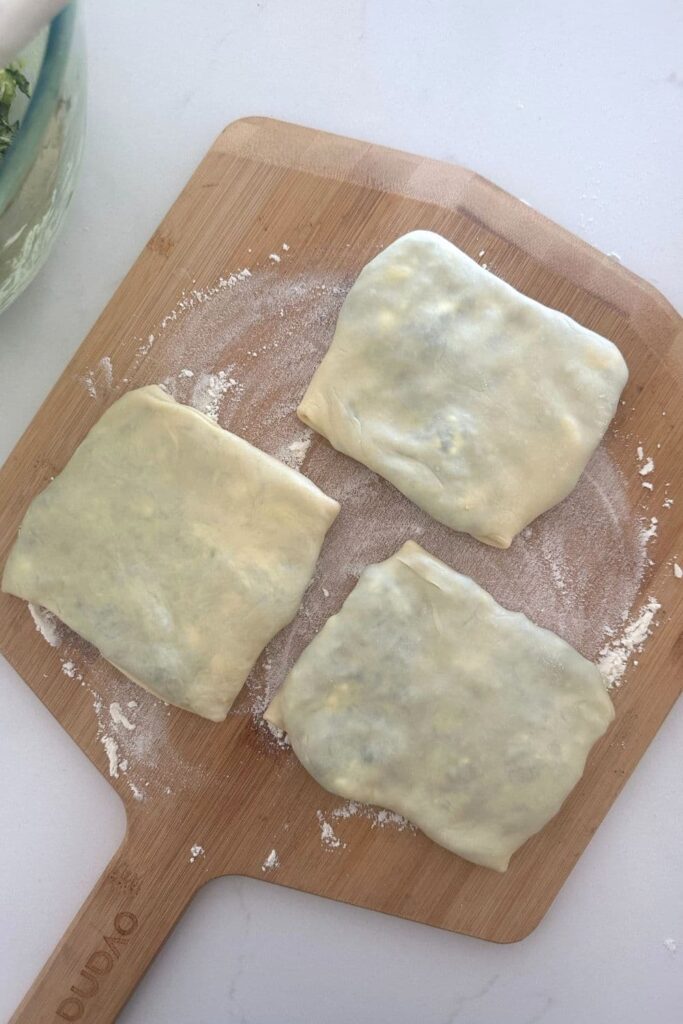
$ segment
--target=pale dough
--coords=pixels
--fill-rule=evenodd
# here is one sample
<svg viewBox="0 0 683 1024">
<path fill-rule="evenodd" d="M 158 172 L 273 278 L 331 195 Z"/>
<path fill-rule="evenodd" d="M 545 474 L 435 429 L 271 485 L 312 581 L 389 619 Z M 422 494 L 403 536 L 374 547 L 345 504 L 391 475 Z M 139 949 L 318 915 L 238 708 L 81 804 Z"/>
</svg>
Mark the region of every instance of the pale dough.
<svg viewBox="0 0 683 1024">
<path fill-rule="evenodd" d="M 504 549 L 524 526 L 570 493 L 612 418 L 627 377 L 627 367 L 618 349 L 609 341 L 522 294 L 481 267 L 443 237 L 427 231 L 415 231 L 398 239 L 363 269 L 341 309 L 332 345 L 312 379 L 297 412 L 303 421 L 327 437 L 336 448 L 378 472 L 437 520 Z"/>
<path fill-rule="evenodd" d="M 339 613 L 330 618 L 300 657 L 265 715 L 268 720 L 286 732 L 300 761 L 322 786 L 342 797 L 379 805 L 403 814 L 439 844 L 478 864 L 504 872 L 514 851 L 554 816 L 582 774 L 591 746 L 605 731 L 615 714 L 598 669 L 556 635 L 501 607 L 489 594 L 470 579 L 457 573 L 410 541 L 392 557 L 365 570 Z"/>
<path fill-rule="evenodd" d="M 157 386 L 132 391 L 111 406 L 89 433 L 60 474 L 30 505 L 5 567 L 2 590 L 46 607 L 101 651 L 102 655 L 133 679 L 167 701 L 215 721 L 223 719 L 264 645 L 294 616 L 314 568 L 326 532 L 340 510 L 338 504 L 305 478 L 190 408 L 179 404 Z"/>
</svg>

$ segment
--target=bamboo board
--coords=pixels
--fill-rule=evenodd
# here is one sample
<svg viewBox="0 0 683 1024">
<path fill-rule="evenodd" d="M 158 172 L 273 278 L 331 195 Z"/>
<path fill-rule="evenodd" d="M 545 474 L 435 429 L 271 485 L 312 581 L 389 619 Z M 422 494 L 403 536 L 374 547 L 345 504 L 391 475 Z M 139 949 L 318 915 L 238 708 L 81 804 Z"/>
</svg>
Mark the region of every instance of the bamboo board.
<svg viewBox="0 0 683 1024">
<path fill-rule="evenodd" d="M 23 602 L 1 595 L 0 650 L 101 772 L 111 778 L 93 701 L 136 700 L 158 726 L 144 792 L 135 794 L 129 771 L 110 779 L 127 806 L 128 828 L 124 841 L 13 1019 L 24 1024 L 61 1020 L 112 1021 L 193 895 L 209 878 L 242 874 L 498 942 L 519 941 L 537 925 L 681 691 L 683 588 L 670 571 L 672 555 L 683 552 L 683 499 L 660 516 L 657 544 L 634 605 L 654 591 L 662 605 L 657 631 L 616 695 L 617 721 L 591 756 L 585 776 L 552 823 L 523 847 L 504 876 L 473 866 L 409 829 L 381 828 L 362 815 L 336 821 L 343 842 L 332 848 L 321 841 L 320 822 L 340 804 L 307 776 L 290 751 L 275 744 L 251 712 L 270 656 L 282 675 L 312 631 L 340 604 L 353 582 L 348 576 L 334 589 L 345 546 L 329 538 L 322 559 L 331 588 L 328 602 L 315 602 L 308 626 L 265 656 L 225 724 L 216 725 L 164 705 L 140 691 L 73 637 L 55 649 L 40 638 Z M 683 321 L 648 284 L 477 175 L 461 168 L 267 119 L 249 118 L 231 125 L 220 135 L 81 346 L 0 473 L 0 566 L 5 558 L 29 501 L 63 465 L 101 413 L 123 390 L 178 374 L 180 357 L 172 344 L 189 308 L 240 266 L 260 266 L 281 289 L 288 279 L 316 280 L 315 293 L 327 312 L 316 326 L 318 342 L 297 362 L 295 330 L 289 378 L 270 377 L 269 361 L 254 362 L 250 380 L 264 384 L 243 396 L 229 426 L 268 448 L 268 406 L 289 389 L 298 398 L 310 374 L 307 359 L 318 359 L 329 340 L 343 291 L 378 248 L 413 227 L 429 228 L 446 235 L 475 257 L 483 250 L 496 272 L 516 287 L 616 341 L 629 363 L 631 378 L 605 448 L 627 478 L 634 516 L 643 512 L 641 483 L 633 469 L 634 437 L 657 456 L 657 470 L 674 495 L 683 475 L 679 457 L 683 427 Z M 399 534 L 376 541 L 369 524 L 380 517 L 410 533 L 414 509 L 391 488 L 358 473 L 353 486 L 368 493 L 353 506 L 367 535 L 366 562 L 395 551 Z M 211 369 L 246 364 L 257 350 L 271 350 L 273 307 L 266 304 L 261 326 L 243 333 L 230 350 L 211 349 Z M 335 480 L 354 470 L 320 438 L 314 438 L 301 469 L 334 495 Z M 448 560 L 448 545 L 465 542 L 446 530 L 439 553 Z M 76 679 L 63 667 L 68 654 L 79 662 Z M 279 865 L 263 870 L 270 848 L 277 848 Z M 293 402 L 280 419 L 294 425 Z M 339 282 L 331 302 L 324 281 Z M 178 320 L 159 330 L 173 308 Z"/>
</svg>

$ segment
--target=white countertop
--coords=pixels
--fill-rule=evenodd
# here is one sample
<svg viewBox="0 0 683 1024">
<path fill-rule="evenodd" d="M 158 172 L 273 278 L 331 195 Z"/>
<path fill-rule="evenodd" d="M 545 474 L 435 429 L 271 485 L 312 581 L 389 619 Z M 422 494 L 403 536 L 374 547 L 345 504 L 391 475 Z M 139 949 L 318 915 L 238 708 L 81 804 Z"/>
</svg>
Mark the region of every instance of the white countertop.
<svg viewBox="0 0 683 1024">
<path fill-rule="evenodd" d="M 683 8 L 672 0 L 578 0 L 566 5 L 527 0 L 307 0 L 149 0 L 144 4 L 123 0 L 117 4 L 91 3 L 86 13 L 89 57 L 89 127 L 82 176 L 65 229 L 39 279 L 0 320 L 0 459 L 8 454 L 69 358 L 219 130 L 240 115 L 266 114 L 464 164 L 479 171 L 653 282 L 679 309 L 683 309 L 683 57 Z M 538 930 L 520 944 L 497 946 L 252 881 L 230 878 L 209 884 L 197 897 L 119 1019 L 128 1024 L 367 1024 L 386 1021 L 398 1024 L 639 1024 L 653 1016 L 659 1024 L 675 1024 L 683 1003 L 683 704 L 679 701 Z M 0 659 L 0 836 L 0 1019 L 14 1008 L 123 837 L 124 815 L 119 799 L 18 677 Z"/>
</svg>

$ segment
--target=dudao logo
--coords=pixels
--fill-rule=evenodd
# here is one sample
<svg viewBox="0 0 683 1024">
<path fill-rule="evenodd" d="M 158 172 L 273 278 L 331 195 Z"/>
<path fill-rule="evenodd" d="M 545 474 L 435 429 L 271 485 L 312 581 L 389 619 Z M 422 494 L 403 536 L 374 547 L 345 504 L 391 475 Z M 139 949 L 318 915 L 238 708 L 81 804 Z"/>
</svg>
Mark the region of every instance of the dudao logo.
<svg viewBox="0 0 683 1024">
<path fill-rule="evenodd" d="M 70 995 L 61 1001 L 56 1010 L 57 1017 L 68 1022 L 82 1021 L 86 1013 L 88 1000 L 92 999 L 98 992 L 103 979 L 110 973 L 121 954 L 121 947 L 126 945 L 139 926 L 138 918 L 132 912 L 122 911 L 115 915 L 113 934 L 103 935 L 102 946 L 93 951 L 88 957 L 80 973 L 82 979 L 70 988 Z"/>
</svg>

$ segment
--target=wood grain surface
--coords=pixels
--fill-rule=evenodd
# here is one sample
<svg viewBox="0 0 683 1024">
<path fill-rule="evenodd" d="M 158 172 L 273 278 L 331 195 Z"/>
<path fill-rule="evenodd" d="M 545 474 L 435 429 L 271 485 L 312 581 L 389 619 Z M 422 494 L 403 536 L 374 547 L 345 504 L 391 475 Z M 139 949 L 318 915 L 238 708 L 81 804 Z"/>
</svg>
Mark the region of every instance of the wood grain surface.
<svg viewBox="0 0 683 1024">
<path fill-rule="evenodd" d="M 53 648 L 40 637 L 24 603 L 1 594 L 0 650 L 102 773 L 110 778 L 101 720 L 111 701 L 139 704 L 140 761 L 110 780 L 127 806 L 127 836 L 13 1019 L 24 1024 L 61 1020 L 110 1021 L 115 1017 L 196 890 L 212 877 L 242 874 L 497 942 L 519 941 L 538 924 L 681 691 L 683 586 L 672 574 L 671 558 L 683 555 L 683 496 L 663 513 L 661 495 L 650 509 L 633 463 L 636 440 L 657 457 L 657 479 L 667 481 L 670 495 L 681 494 L 683 414 L 683 321 L 651 286 L 479 176 L 461 168 L 272 120 L 252 118 L 233 123 L 220 135 L 81 346 L 0 473 L 0 562 L 2 566 L 28 503 L 62 467 L 106 406 L 128 388 L 178 375 L 182 367 L 229 369 L 242 393 L 226 423 L 270 451 L 297 429 L 293 408 L 331 336 L 336 311 L 352 279 L 378 248 L 413 227 L 436 229 L 475 257 L 483 250 L 496 273 L 521 290 L 614 340 L 628 360 L 631 378 L 604 449 L 623 472 L 634 516 L 658 515 L 658 535 L 633 608 L 654 592 L 662 606 L 655 633 L 615 697 L 617 720 L 592 754 L 584 777 L 552 823 L 523 847 L 504 876 L 468 863 L 410 829 L 381 828 L 366 815 L 334 820 L 340 846 L 321 843 L 320 822 L 341 804 L 306 775 L 289 749 L 277 745 L 259 720 L 268 678 L 280 678 L 326 615 L 338 608 L 355 578 L 344 562 L 346 538 L 359 534 L 366 563 L 384 557 L 415 529 L 431 530 L 424 517 L 391 488 L 314 437 L 301 469 L 349 509 L 329 535 L 321 560 L 327 598 L 311 597 L 299 623 L 266 652 L 226 721 L 218 726 L 158 702 L 127 681 L 72 635 Z M 215 340 L 211 318 L 195 321 L 205 360 L 192 362 L 192 324 L 206 291 L 245 265 L 252 268 L 252 280 L 237 284 L 255 296 L 250 329 Z M 309 304 L 291 331 L 287 359 L 271 344 L 281 295 L 290 281 Z M 444 530 L 417 537 L 424 546 L 457 565 L 459 546 L 470 541 Z M 280 865 L 264 872 L 264 860 L 276 848 Z"/>
</svg>

